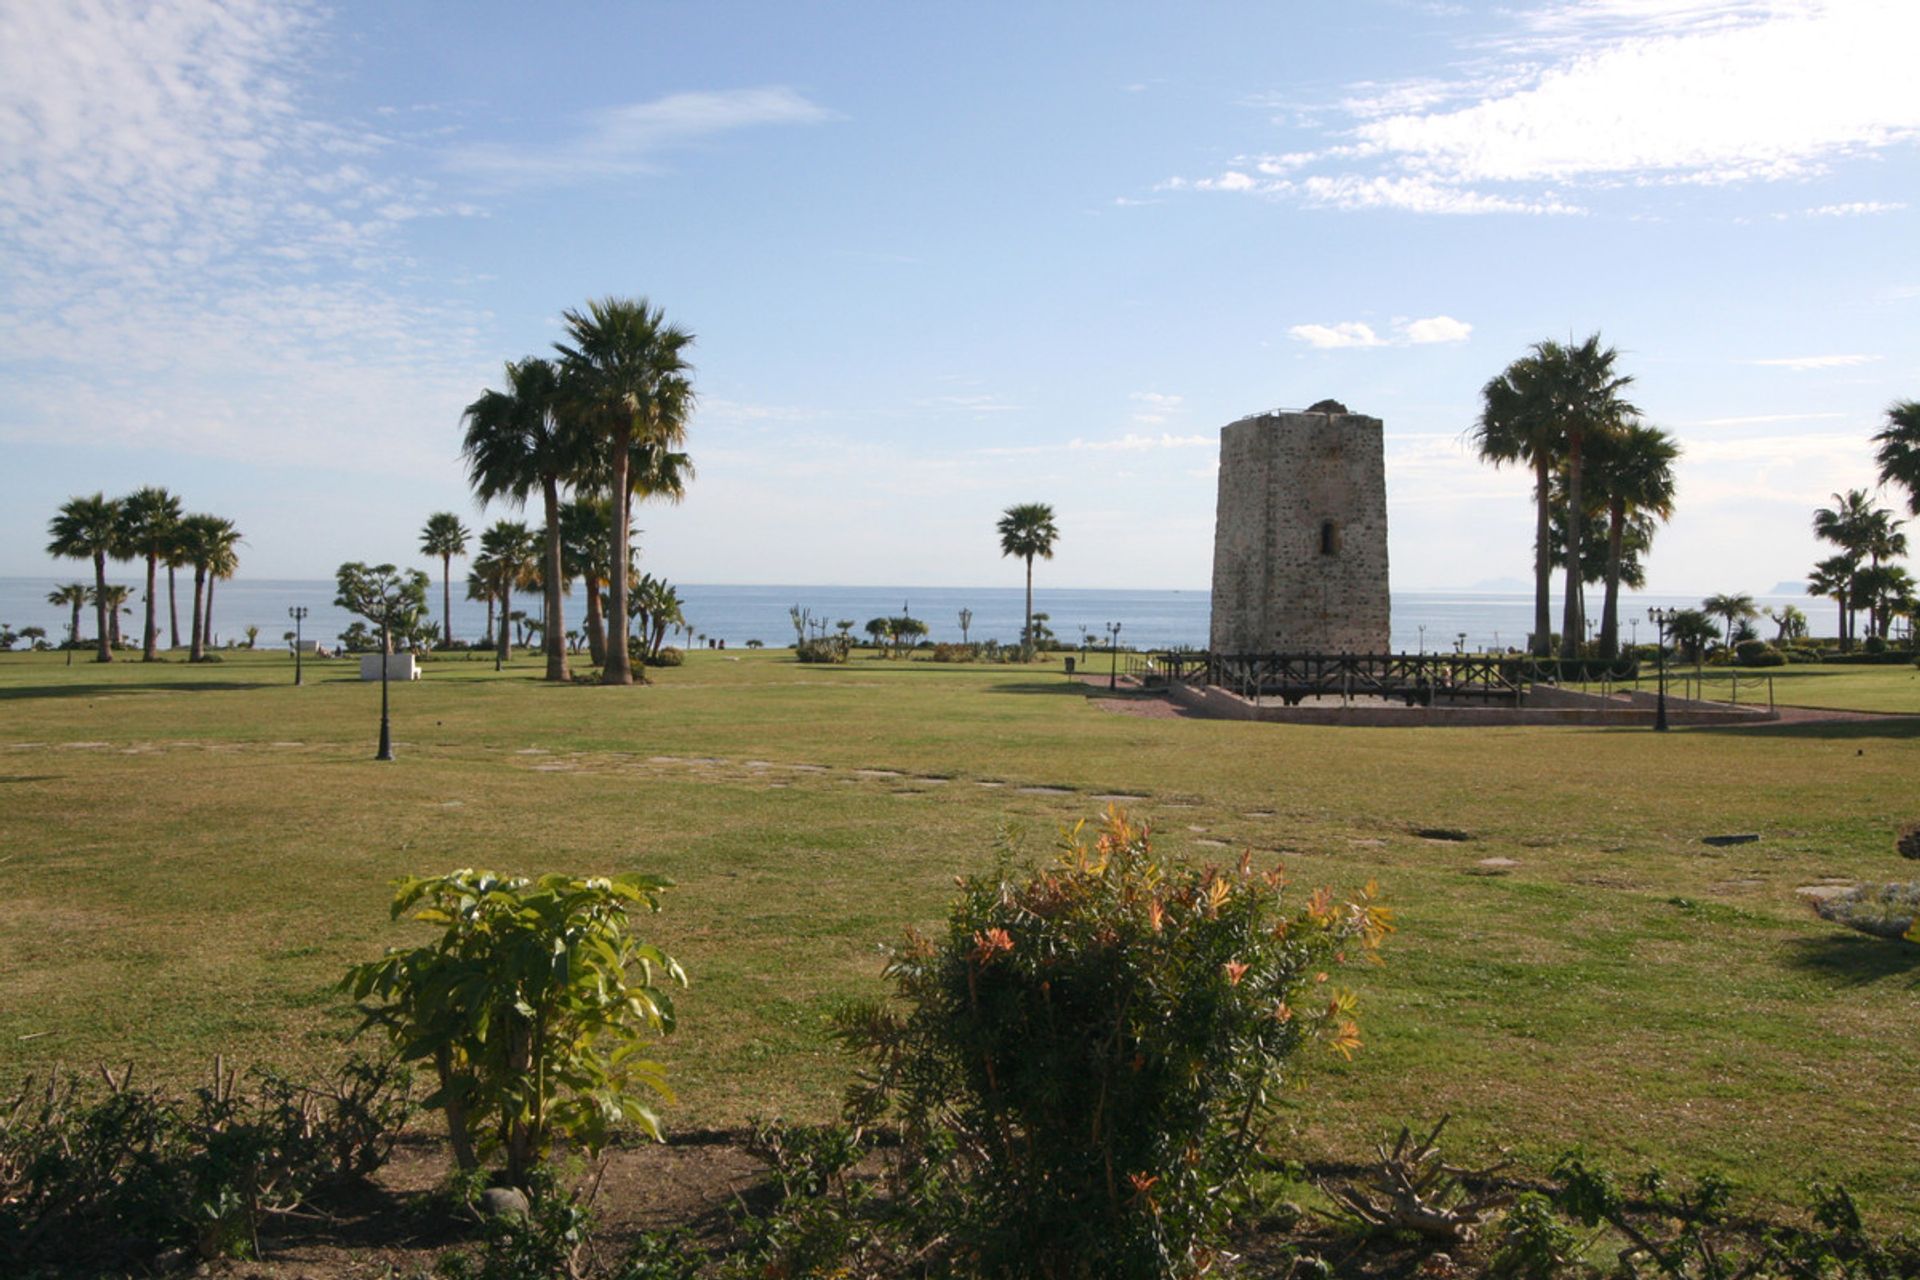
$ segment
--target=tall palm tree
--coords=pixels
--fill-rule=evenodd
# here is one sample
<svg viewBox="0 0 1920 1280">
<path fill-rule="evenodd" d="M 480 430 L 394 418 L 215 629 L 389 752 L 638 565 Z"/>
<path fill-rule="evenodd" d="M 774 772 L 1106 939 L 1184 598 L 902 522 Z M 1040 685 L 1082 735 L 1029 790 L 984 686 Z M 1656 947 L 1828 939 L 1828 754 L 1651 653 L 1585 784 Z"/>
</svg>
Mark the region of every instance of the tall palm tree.
<svg viewBox="0 0 1920 1280">
<path fill-rule="evenodd" d="M 497 600 L 499 625 L 496 646 L 496 671 L 510 655 L 511 594 L 514 587 L 535 563 L 538 553 L 536 536 L 523 522 L 497 521 L 481 535 L 478 554 L 474 563 L 475 571 L 484 575 Z"/>
<path fill-rule="evenodd" d="M 666 323 L 663 312 L 643 299 L 606 298 L 589 302 L 585 310 L 564 312 L 568 341 L 558 345 L 568 414 L 602 447 L 609 460 L 609 493 L 614 501 L 609 611 L 614 634 L 608 642 L 603 683 L 631 685 L 633 678 L 627 646 L 629 578 L 628 574 L 630 450 L 637 441 L 667 448 L 681 444 L 694 397 L 685 353 L 694 341 L 692 334 Z"/>
<path fill-rule="evenodd" d="M 1851 578 L 1867 554 L 1876 509 L 1865 489 L 1856 489 L 1833 494 L 1834 506 L 1816 509 L 1813 518 L 1813 531 L 1817 537 L 1840 548 L 1848 562 L 1849 602 L 1842 610 L 1840 642 L 1843 651 L 1851 648 L 1854 628 L 1853 612 L 1859 608 L 1859 597 L 1851 592 Z"/>
<path fill-rule="evenodd" d="M 1629 422 L 1618 432 L 1599 437 L 1588 460 L 1596 498 L 1603 500 L 1608 518 L 1606 572 L 1600 647 L 1601 656 L 1612 658 L 1618 653 L 1618 604 L 1626 539 L 1636 517 L 1645 517 L 1649 534 L 1653 523 L 1664 522 L 1672 517 L 1675 495 L 1674 465 L 1681 452 L 1676 438 L 1654 426 Z"/>
<path fill-rule="evenodd" d="M 1843 650 L 1848 647 L 1848 639 L 1853 578 L 1858 568 L 1857 562 L 1843 553 L 1826 559 L 1815 565 L 1808 575 L 1805 588 L 1810 595 L 1834 599 L 1839 607 L 1838 636 Z"/>
<path fill-rule="evenodd" d="M 1560 462 L 1564 470 L 1568 504 L 1566 587 L 1562 628 L 1563 657 L 1578 657 L 1585 630 L 1581 593 L 1583 545 L 1584 455 L 1587 443 L 1618 432 L 1639 413 L 1621 394 L 1634 379 L 1615 372 L 1616 349 L 1602 346 L 1599 332 L 1577 345 L 1563 345 L 1551 340 L 1536 344 L 1533 349 L 1549 394 L 1563 450 Z"/>
<path fill-rule="evenodd" d="M 96 662 L 113 661 L 107 611 L 105 566 L 109 558 L 122 559 L 121 527 L 117 502 L 106 498 L 103 492 L 88 497 L 75 497 L 66 502 L 49 524 L 48 554 L 64 558 L 92 560 L 95 573 L 94 599 L 98 630 Z"/>
<path fill-rule="evenodd" d="M 1752 595 L 1742 594 L 1717 594 L 1704 599 L 1701 610 L 1711 616 L 1723 618 L 1726 625 L 1725 642 L 1730 650 L 1734 644 L 1736 624 L 1742 620 L 1750 620 L 1760 616 Z"/>
<path fill-rule="evenodd" d="M 1481 459 L 1498 467 L 1507 463 L 1521 463 L 1534 469 L 1536 506 L 1534 624 L 1530 651 L 1537 656 L 1550 656 L 1552 628 L 1550 605 L 1552 559 L 1550 527 L 1554 503 L 1553 480 L 1560 452 L 1559 424 L 1552 411 L 1551 399 L 1538 356 L 1530 354 L 1515 361 L 1482 388 L 1483 411 L 1469 434 Z"/>
<path fill-rule="evenodd" d="M 421 550 L 423 554 L 440 556 L 443 566 L 443 644 L 450 645 L 455 638 L 451 622 L 450 564 L 452 556 L 465 554 L 470 534 L 457 515 L 448 511 L 430 515 L 422 530 Z"/>
<path fill-rule="evenodd" d="M 237 571 L 238 563 L 237 549 L 244 536 L 228 519 L 212 516 L 204 546 L 206 554 L 206 586 L 205 617 L 202 627 L 203 645 L 211 645 L 214 639 L 213 620 L 214 588 L 217 581 L 231 579 Z"/>
<path fill-rule="evenodd" d="M 119 502 L 122 538 L 129 552 L 146 561 L 145 616 L 142 653 L 143 661 L 158 661 L 157 592 L 157 567 L 172 542 L 176 526 L 182 517 L 181 501 L 163 488 L 148 486 L 137 490 Z"/>
<path fill-rule="evenodd" d="M 163 549 L 162 558 L 167 570 L 169 629 L 169 648 L 175 650 L 182 647 L 178 613 L 177 570 L 190 567 L 193 563 L 182 528 L 183 517 L 177 517 L 172 531 Z"/>
<path fill-rule="evenodd" d="M 506 391 L 487 390 L 464 410 L 466 429 L 463 445 L 470 484 L 483 504 L 501 496 L 520 506 L 536 488 L 542 495 L 544 518 L 543 612 L 547 625 L 544 636 L 548 681 L 570 682 L 561 598 L 565 583 L 560 512 L 560 486 L 570 482 L 588 464 L 593 442 L 561 408 L 558 368 L 549 360 L 533 357 L 505 365 Z"/>
<path fill-rule="evenodd" d="M 1876 455 L 1881 485 L 1899 485 L 1906 490 L 1909 514 L 1920 517 L 1920 400 L 1897 401 L 1887 409 L 1887 425 L 1871 438 L 1879 445 Z"/>
<path fill-rule="evenodd" d="M 89 597 L 106 612 L 109 646 L 117 649 L 122 643 L 122 632 L 120 624 L 120 615 L 127 611 L 126 604 L 132 593 L 132 588 L 122 584 L 107 584 L 89 591 Z"/>
<path fill-rule="evenodd" d="M 482 572 L 482 566 L 476 563 L 470 569 L 466 582 L 466 599 L 472 601 L 483 601 L 487 609 L 484 637 L 490 639 L 494 633 L 495 592 L 489 577 L 491 566 L 486 566 L 486 571 Z"/>
<path fill-rule="evenodd" d="M 1050 505 L 1038 502 L 1013 505 L 1005 510 L 997 524 L 1003 556 L 1023 557 L 1026 567 L 1025 624 L 1023 632 L 1023 658 L 1031 660 L 1034 650 L 1032 583 L 1032 570 L 1035 557 L 1051 559 L 1059 533 L 1054 521 L 1054 512 Z"/>
<path fill-rule="evenodd" d="M 1882 577 L 1886 570 L 1885 562 L 1904 556 L 1908 550 L 1908 536 L 1899 529 L 1906 522 L 1893 519 L 1890 509 L 1874 508 L 1860 526 L 1861 546 L 1869 560 L 1869 569 L 1876 585 L 1865 597 L 1869 602 L 1869 634 L 1885 637 L 1891 620 L 1882 605 L 1887 598 L 1885 583 L 1896 580 Z"/>
<path fill-rule="evenodd" d="M 77 647 L 80 612 L 87 599 L 87 589 L 84 583 L 75 582 L 60 585 L 46 597 L 49 604 L 71 609 L 68 648 Z"/>
</svg>

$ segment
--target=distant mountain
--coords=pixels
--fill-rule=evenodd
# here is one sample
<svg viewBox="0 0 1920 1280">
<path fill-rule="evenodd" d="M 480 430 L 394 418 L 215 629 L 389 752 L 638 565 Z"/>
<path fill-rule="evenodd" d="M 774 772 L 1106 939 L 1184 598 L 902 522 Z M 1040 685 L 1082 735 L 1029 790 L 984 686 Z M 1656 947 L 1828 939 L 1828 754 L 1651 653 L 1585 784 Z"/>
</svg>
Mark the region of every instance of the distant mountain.
<svg viewBox="0 0 1920 1280">
<path fill-rule="evenodd" d="M 1491 594 L 1531 594 L 1534 588 L 1533 580 L 1517 577 L 1503 577 L 1478 581 L 1463 589 L 1466 593 Z"/>
<path fill-rule="evenodd" d="M 1778 583 L 1767 592 L 1768 595 L 1806 595 L 1806 585 L 1804 581 L 1784 581 Z"/>
</svg>

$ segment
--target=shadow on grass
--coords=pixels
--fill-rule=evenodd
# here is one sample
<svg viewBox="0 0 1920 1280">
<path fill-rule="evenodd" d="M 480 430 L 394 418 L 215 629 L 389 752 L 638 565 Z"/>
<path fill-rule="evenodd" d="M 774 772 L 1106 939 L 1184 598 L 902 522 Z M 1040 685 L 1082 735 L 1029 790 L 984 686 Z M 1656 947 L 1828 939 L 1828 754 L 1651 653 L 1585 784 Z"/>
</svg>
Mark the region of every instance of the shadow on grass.
<svg viewBox="0 0 1920 1280">
<path fill-rule="evenodd" d="M 1830 979 L 1835 985 L 1851 987 L 1866 986 L 1891 978 L 1907 978 L 1909 987 L 1920 988 L 1920 945 L 1844 931 L 1797 939 L 1789 944 L 1790 963 L 1808 973 Z"/>
<path fill-rule="evenodd" d="M 1920 738 L 1920 716 L 1889 716 L 1874 719 L 1813 721 L 1796 723 L 1774 722 L 1742 726 L 1698 726 L 1692 732 L 1792 739 L 1850 740 L 1885 739 L 1905 740 Z"/>
<path fill-rule="evenodd" d="M 247 690 L 277 687 L 284 682 L 226 680 L 185 682 L 163 681 L 98 681 L 40 685 L 0 686 L 0 701 L 54 698 L 88 698 L 148 692 L 207 692 Z"/>
<path fill-rule="evenodd" d="M 987 686 L 987 692 L 998 693 L 1083 696 L 1087 687 L 1079 682 L 1061 678 L 1053 680 L 1030 680 L 997 683 Z"/>
</svg>

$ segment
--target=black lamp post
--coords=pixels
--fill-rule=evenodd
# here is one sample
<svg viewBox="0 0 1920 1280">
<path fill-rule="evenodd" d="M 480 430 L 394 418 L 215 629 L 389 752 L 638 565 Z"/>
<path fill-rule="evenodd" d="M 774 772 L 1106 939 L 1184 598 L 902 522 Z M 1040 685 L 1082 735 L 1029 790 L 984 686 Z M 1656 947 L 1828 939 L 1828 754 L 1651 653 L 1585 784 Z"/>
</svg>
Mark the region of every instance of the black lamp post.
<svg viewBox="0 0 1920 1280">
<path fill-rule="evenodd" d="M 1658 637 L 1658 688 L 1656 718 L 1654 726 L 1655 731 L 1665 732 L 1669 730 L 1666 690 L 1666 656 L 1665 631 L 1676 610 L 1651 607 L 1648 611 L 1649 620 L 1656 625 Z"/>
<path fill-rule="evenodd" d="M 389 709 L 388 666 L 391 647 L 390 626 L 390 614 L 382 614 L 381 690 L 381 715 L 379 741 L 376 761 L 394 761 L 391 738 Z"/>
<path fill-rule="evenodd" d="M 1117 691 L 1117 640 L 1123 625 L 1119 622 L 1113 622 L 1106 625 L 1110 648 L 1110 691 Z"/>
<path fill-rule="evenodd" d="M 287 614 L 296 622 L 294 655 L 296 662 L 295 686 L 301 686 L 303 681 L 301 642 L 303 620 L 309 613 L 309 608 L 305 606 L 291 606 Z"/>
</svg>

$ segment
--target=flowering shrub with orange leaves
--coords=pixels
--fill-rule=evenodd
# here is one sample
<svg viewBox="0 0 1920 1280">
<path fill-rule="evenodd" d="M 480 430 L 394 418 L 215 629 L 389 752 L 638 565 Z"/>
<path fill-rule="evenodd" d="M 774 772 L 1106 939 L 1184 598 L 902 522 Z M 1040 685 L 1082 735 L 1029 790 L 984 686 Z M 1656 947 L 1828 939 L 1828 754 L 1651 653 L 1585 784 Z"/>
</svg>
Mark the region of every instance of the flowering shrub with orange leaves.
<svg viewBox="0 0 1920 1280">
<path fill-rule="evenodd" d="M 964 879 L 942 937 L 908 936 L 886 968 L 897 1000 L 846 1010 L 838 1033 L 865 1061 L 847 1104 L 856 1121 L 896 1115 L 913 1150 L 951 1163 L 943 1204 L 930 1207 L 956 1270 L 989 1276 L 1168 1277 L 1202 1274 L 1211 1264 L 1229 1199 L 1222 1195 L 1258 1149 L 1271 1101 L 1301 1050 L 1315 1044 L 1348 1056 L 1361 1045 L 1353 998 L 1329 980 L 1334 967 L 1375 953 L 1392 926 L 1372 887 L 1346 900 L 1325 889 L 1296 894 L 1279 868 L 1193 866 L 1156 857 L 1145 826 L 1110 808 L 1099 825 L 1065 832 L 1057 858 L 1043 868 Z"/>
</svg>

